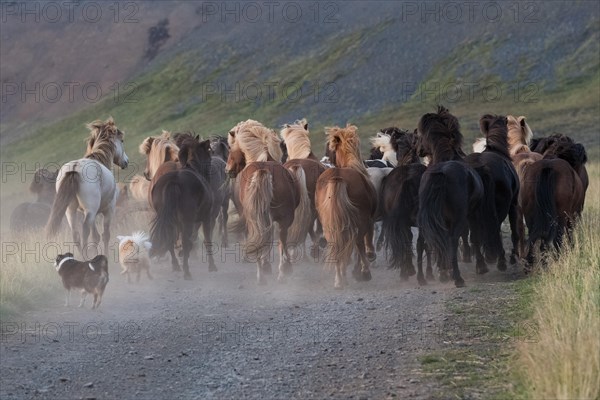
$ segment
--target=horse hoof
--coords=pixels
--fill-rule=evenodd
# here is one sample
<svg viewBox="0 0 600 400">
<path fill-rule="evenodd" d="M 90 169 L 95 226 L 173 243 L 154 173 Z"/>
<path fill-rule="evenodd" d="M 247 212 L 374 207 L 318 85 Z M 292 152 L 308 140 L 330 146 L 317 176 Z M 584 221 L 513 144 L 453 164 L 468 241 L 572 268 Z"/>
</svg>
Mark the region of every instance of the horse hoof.
<svg viewBox="0 0 600 400">
<path fill-rule="evenodd" d="M 209 265 L 208 270 L 210 272 L 214 272 L 218 270 L 216 266 L 214 265 Z"/>
<path fill-rule="evenodd" d="M 414 267 L 415 266 L 410 265 L 407 269 L 408 276 L 412 276 L 416 275 L 416 271 Z"/>
<path fill-rule="evenodd" d="M 321 237 L 318 242 L 319 247 L 324 248 L 328 247 L 327 246 L 327 240 L 323 237 Z"/>
<path fill-rule="evenodd" d="M 409 279 L 409 275 L 406 271 L 402 270 L 400 274 L 400 277 L 402 281 L 407 281 Z"/>
<path fill-rule="evenodd" d="M 369 262 L 371 262 L 375 261 L 377 257 L 375 252 L 367 252 L 366 255 Z"/>
<path fill-rule="evenodd" d="M 483 262 L 478 262 L 476 266 L 476 273 L 481 275 L 486 273 L 489 271 L 486 264 Z"/>
<path fill-rule="evenodd" d="M 281 273 L 278 275 L 277 282 L 281 284 L 285 284 L 286 283 L 286 279 L 284 274 Z"/>
<path fill-rule="evenodd" d="M 465 287 L 465 281 L 461 278 L 459 278 L 455 280 L 455 285 L 457 288 L 464 287 Z"/>
<path fill-rule="evenodd" d="M 512 266 L 517 265 L 518 261 L 517 256 L 515 254 L 511 254 L 510 259 L 510 263 Z"/>
<path fill-rule="evenodd" d="M 310 255 L 313 260 L 318 261 L 319 259 L 319 247 L 314 245 L 312 245 L 310 251 Z"/>
<path fill-rule="evenodd" d="M 427 281 L 424 276 L 419 276 L 418 275 L 417 280 L 420 286 L 424 286 L 427 285 Z"/>
<path fill-rule="evenodd" d="M 341 290 L 345 287 L 339 282 L 335 282 L 334 285 L 334 289 L 339 290 Z"/>
<path fill-rule="evenodd" d="M 272 273 L 272 267 L 270 263 L 269 262 L 265 262 L 261 268 L 264 274 L 271 275 Z"/>
<path fill-rule="evenodd" d="M 192 277 L 190 273 L 189 272 L 185 272 L 187 273 L 184 273 L 184 280 L 192 280 Z"/>
<path fill-rule="evenodd" d="M 357 281 L 361 281 L 362 276 L 361 275 L 360 271 L 356 270 L 352 270 L 352 274 L 353 278 Z"/>
<path fill-rule="evenodd" d="M 369 281 L 373 278 L 372 277 L 370 270 L 365 270 L 367 271 L 362 271 L 361 276 L 363 281 Z"/>
<path fill-rule="evenodd" d="M 441 272 L 439 276 L 439 281 L 443 283 L 445 283 L 449 281 L 449 277 L 447 273 L 447 272 L 443 271 L 445 272 Z"/>
<path fill-rule="evenodd" d="M 429 281 L 434 281 L 435 279 L 433 275 L 433 273 L 429 272 L 431 273 L 427 273 L 426 275 L 426 279 Z"/>
<path fill-rule="evenodd" d="M 174 265 L 176 264 L 172 265 L 172 271 L 181 271 L 181 267 L 178 264 Z"/>
<path fill-rule="evenodd" d="M 260 286 L 265 286 L 267 283 L 266 278 L 263 276 L 261 276 L 261 277 L 257 279 L 257 284 Z"/>
</svg>

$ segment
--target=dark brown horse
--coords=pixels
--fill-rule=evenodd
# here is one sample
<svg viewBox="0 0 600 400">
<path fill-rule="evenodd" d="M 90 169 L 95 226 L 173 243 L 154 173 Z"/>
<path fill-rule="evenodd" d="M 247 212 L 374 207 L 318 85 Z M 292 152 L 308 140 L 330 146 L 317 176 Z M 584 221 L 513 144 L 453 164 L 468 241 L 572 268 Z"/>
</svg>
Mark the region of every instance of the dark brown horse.
<svg viewBox="0 0 600 400">
<path fill-rule="evenodd" d="M 307 232 L 310 236 L 312 243 L 310 250 L 311 257 L 316 260 L 319 255 L 319 242 L 321 241 L 322 229 L 316 210 L 315 199 L 316 184 L 319 177 L 326 169 L 312 152 L 307 120 L 303 119 L 291 124 L 285 124 L 280 133 L 289 159 L 283 165 L 295 175 L 301 187 L 305 187 L 306 196 L 301 195 L 301 205 L 296 210 L 293 224 L 290 229 L 289 241 L 303 247 Z M 302 206 L 303 202 L 310 203 Z"/>
<path fill-rule="evenodd" d="M 48 220 L 56 193 L 55 185 L 57 177 L 58 171 L 53 172 L 44 168 L 36 170 L 28 191 L 37 196 L 36 202 L 24 202 L 19 204 L 12 212 L 10 218 L 10 228 L 11 232 L 19 232 L 34 229 L 43 228 Z"/>
<path fill-rule="evenodd" d="M 272 245 L 273 222 L 277 222 L 279 227 L 279 253 L 280 259 L 278 280 L 283 281 L 285 276 L 291 272 L 291 262 L 288 246 L 288 231 L 294 220 L 294 213 L 300 202 L 300 187 L 293 175 L 280 162 L 279 140 L 276 134 L 259 123 L 250 120 L 240 124 L 230 131 L 230 152 L 226 169 L 229 175 L 239 181 L 240 212 L 246 223 L 245 255 L 257 261 L 257 284 L 266 284 L 265 274 L 271 273 L 269 256 Z"/>
<path fill-rule="evenodd" d="M 152 255 L 163 255 L 167 250 L 171 253 L 173 269 L 178 269 L 179 265 L 174 251 L 177 240 L 180 235 L 182 243 L 184 279 L 191 279 L 188 262 L 194 239 L 197 235 L 198 229 L 202 225 L 209 266 L 209 271 L 216 271 L 212 248 L 212 232 L 214 225 L 214 217 L 212 212 L 213 200 L 213 195 L 209 184 L 202 175 L 205 166 L 211 164 L 210 149 L 210 141 L 199 142 L 191 140 L 184 143 L 178 154 L 179 162 L 179 167 L 164 173 L 161 169 L 170 169 L 169 163 L 165 163 L 159 168 L 154 177 L 155 181 L 151 189 L 151 204 L 156 213 L 151 226 Z"/>
<path fill-rule="evenodd" d="M 472 153 L 464 159 L 480 176 L 484 185 L 484 213 L 488 215 L 493 224 L 484 227 L 483 233 L 492 247 L 486 250 L 486 257 L 490 260 L 497 259 L 497 268 L 503 272 L 507 268 L 501 233 L 501 224 L 508 215 L 511 229 L 512 250 L 511 263 L 515 264 L 519 256 L 518 207 L 519 180 L 510 156 L 508 144 L 508 129 L 506 116 L 486 115 L 480 117 L 480 130 L 484 135 L 486 142 L 485 150 L 480 153 Z M 480 274 L 486 273 L 488 270 L 480 248 L 474 248 L 476 259 L 476 271 Z"/>
<path fill-rule="evenodd" d="M 358 260 L 353 270 L 355 280 L 364 281 L 372 279 L 368 260 L 375 260 L 375 250 L 373 246 L 374 220 L 377 204 L 375 189 L 370 181 L 360 155 L 360 142 L 354 125 L 348 125 L 344 128 L 326 128 L 330 158 L 336 167 L 328 169 L 319 176 L 315 198 L 317 209 L 327 242 L 326 263 L 335 267 L 335 275 L 334 288 L 340 289 L 347 285 L 346 270 L 355 246 L 358 252 Z"/>
<path fill-rule="evenodd" d="M 417 217 L 417 224 L 427 243 L 435 253 L 442 281 L 447 280 L 447 271 L 452 269 L 452 276 L 457 287 L 465 286 L 459 270 L 457 252 L 459 239 L 469 228 L 471 232 L 471 241 L 475 247 L 480 247 L 483 241 L 482 234 L 482 226 L 489 225 L 489 215 L 483 212 L 482 201 L 484 197 L 483 184 L 478 174 L 468 165 L 463 160 L 462 142 L 463 138 L 458 121 L 444 106 L 439 106 L 436 113 L 429 113 L 422 116 L 418 124 L 420 155 L 431 157 L 431 162 L 422 176 L 419 191 L 419 209 Z"/>
<path fill-rule="evenodd" d="M 390 132 L 390 142 L 396 154 L 398 166 L 384 179 L 380 201 L 383 215 L 383 233 L 391 268 L 400 268 L 400 274 L 403 279 L 415 274 L 412 258 L 413 254 L 412 248 L 413 236 L 411 227 L 417 227 L 417 216 L 419 204 L 419 199 L 418 195 L 421 178 L 426 168 L 420 161 L 417 151 L 418 138 L 417 134 L 395 128 L 385 130 Z M 422 285 L 427 283 L 422 268 L 423 260 L 422 255 L 425 250 L 427 254 L 427 279 L 433 279 L 431 263 L 431 254 L 426 248 L 423 234 L 419 233 L 417 243 L 418 282 Z"/>
<path fill-rule="evenodd" d="M 586 163 L 587 156 L 582 145 L 563 140 L 554 142 L 547 148 L 543 159 L 532 164 L 525 170 L 524 177 L 525 184 L 522 188 L 520 197 L 522 209 L 529 232 L 527 263 L 527 270 L 532 267 L 535 261 L 535 248 L 539 241 L 542 252 L 548 250 L 551 244 L 557 251 L 562 246 L 565 233 L 569 238 L 574 225 L 582 212 L 585 196 L 584 186 L 577 171 Z"/>
<path fill-rule="evenodd" d="M 221 157 L 213 156 L 213 148 L 214 142 L 209 138 L 211 156 L 210 163 L 205 165 L 198 164 L 196 168 L 199 172 L 207 181 L 212 189 L 213 197 L 213 207 L 211 212 L 213 219 L 215 225 L 218 218 L 219 223 L 219 232 L 221 235 L 221 246 L 228 247 L 227 223 L 228 219 L 228 212 L 230 196 L 230 190 L 225 169 L 226 163 Z M 176 145 L 181 148 L 187 141 L 194 141 L 198 142 L 200 140 L 199 136 L 186 132 L 187 133 L 174 133 L 173 138 Z M 220 148 L 223 144 L 222 140 L 218 141 Z M 227 156 L 229 151 L 227 147 Z"/>
</svg>

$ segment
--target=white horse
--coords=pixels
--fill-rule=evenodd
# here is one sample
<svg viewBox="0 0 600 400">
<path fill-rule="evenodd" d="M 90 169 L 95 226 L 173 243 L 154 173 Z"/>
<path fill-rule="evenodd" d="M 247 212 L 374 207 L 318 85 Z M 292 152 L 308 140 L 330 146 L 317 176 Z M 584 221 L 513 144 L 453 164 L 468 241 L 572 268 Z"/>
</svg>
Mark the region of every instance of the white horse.
<svg viewBox="0 0 600 400">
<path fill-rule="evenodd" d="M 90 131 L 90 135 L 87 141 L 87 149 L 84 158 L 68 162 L 60 168 L 56 183 L 57 194 L 53 204 L 51 214 L 46 229 L 48 237 L 54 236 L 58 231 L 62 217 L 65 213 L 72 232 L 72 237 L 84 259 L 88 244 L 88 237 L 91 230 L 94 242 L 99 243 L 99 234 L 95 225 L 97 214 L 104 214 L 103 229 L 104 254 L 108 254 L 108 244 L 110 237 L 110 224 L 115 209 L 118 193 L 114 177 L 110 169 L 112 162 L 123 169 L 128 167 L 128 158 L 124 150 L 123 132 L 116 127 L 112 118 L 104 122 L 98 120 L 86 125 Z M 84 218 L 81 238 L 77 226 L 77 209 L 83 211 Z"/>
</svg>

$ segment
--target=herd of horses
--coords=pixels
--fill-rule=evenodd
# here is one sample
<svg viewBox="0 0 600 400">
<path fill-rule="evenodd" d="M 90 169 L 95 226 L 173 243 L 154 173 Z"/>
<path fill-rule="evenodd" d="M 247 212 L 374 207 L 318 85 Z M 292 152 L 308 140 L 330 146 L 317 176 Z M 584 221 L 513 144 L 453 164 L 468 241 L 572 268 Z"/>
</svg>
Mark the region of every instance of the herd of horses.
<svg viewBox="0 0 600 400">
<path fill-rule="evenodd" d="M 151 255 L 170 253 L 174 271 L 183 268 L 184 279 L 191 279 L 189 257 L 201 227 L 209 271 L 216 271 L 212 239 L 217 225 L 222 246 L 228 247 L 228 211 L 231 200 L 239 215 L 237 226 L 243 227 L 245 258 L 257 264 L 257 282 L 263 285 L 272 270 L 270 262 L 274 236 L 277 231 L 278 281 L 284 281 L 310 236 L 310 256 L 323 255 L 323 261 L 335 271 L 334 288 L 347 286 L 346 269 L 356 256 L 352 274 L 357 281 L 371 280 L 370 264 L 376 259 L 376 248 L 385 247 L 390 267 L 399 269 L 402 280 L 416 274 L 421 286 L 434 279 L 432 266 L 435 261 L 441 282 L 451 278 L 457 287 L 464 286 L 458 263 L 460 247 L 464 263 L 474 256 L 476 273 L 487 273 L 487 264 L 494 263 L 501 272 L 508 268 L 502 237 L 502 223 L 508 216 L 512 244 L 510 264 L 523 263 L 526 271 L 569 242 L 574 227 L 581 214 L 588 182 L 585 148 L 562 133 L 535 139 L 524 117 L 485 115 L 480 118 L 480 130 L 484 137 L 475 141 L 473 154 L 465 155 L 459 120 L 441 105 L 435 112 L 422 115 L 414 132 L 393 127 L 382 129 L 372 140 L 371 160 L 363 160 L 357 126 L 327 127 L 325 157 L 319 159 L 313 151 L 306 119 L 284 125 L 279 134 L 254 120 L 241 121 L 224 136 L 205 139 L 190 133 L 168 134 L 146 138 L 138 149 L 147 158 L 143 177 L 136 177 L 130 184 L 129 193 L 147 203 L 153 214 L 150 231 Z M 108 254 L 110 227 L 119 191 L 111 170 L 111 163 L 126 169 L 128 161 L 123 142 L 123 134 L 112 120 L 92 122 L 85 157 L 63 164 L 55 178 L 56 193 L 46 227 L 49 237 L 59 231 L 64 214 L 80 251 L 87 247 L 90 233 L 96 243 L 101 239 L 95 224 L 96 215 L 104 214 L 103 249 Z M 413 228 L 419 228 L 416 242 L 417 271 L 413 263 Z M 375 247 L 376 224 L 382 227 Z M 181 245 L 182 267 L 175 251 Z M 422 273 L 424 255 L 427 260 L 426 274 Z"/>
</svg>

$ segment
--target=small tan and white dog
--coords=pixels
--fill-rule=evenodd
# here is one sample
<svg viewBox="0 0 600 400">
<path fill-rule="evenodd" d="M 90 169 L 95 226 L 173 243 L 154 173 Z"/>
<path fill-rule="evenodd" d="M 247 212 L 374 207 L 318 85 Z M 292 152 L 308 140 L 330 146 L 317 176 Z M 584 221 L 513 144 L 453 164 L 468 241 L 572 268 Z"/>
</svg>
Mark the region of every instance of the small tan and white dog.
<svg viewBox="0 0 600 400">
<path fill-rule="evenodd" d="M 131 279 L 130 274 L 137 274 L 137 278 L 136 282 L 139 283 L 142 270 L 145 270 L 149 280 L 154 279 L 150 273 L 150 259 L 147 251 L 151 248 L 151 243 L 147 234 L 142 231 L 138 231 L 129 236 L 117 236 L 119 243 L 119 260 L 122 268 L 121 275 L 126 274 L 128 283 L 131 283 Z"/>
</svg>

